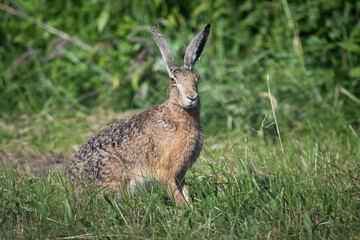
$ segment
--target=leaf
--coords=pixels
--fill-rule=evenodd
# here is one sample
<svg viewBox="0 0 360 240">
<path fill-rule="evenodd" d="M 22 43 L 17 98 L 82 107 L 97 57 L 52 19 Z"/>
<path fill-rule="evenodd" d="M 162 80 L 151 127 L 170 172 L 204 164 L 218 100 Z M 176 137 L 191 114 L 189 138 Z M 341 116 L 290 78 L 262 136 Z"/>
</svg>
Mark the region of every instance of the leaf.
<svg viewBox="0 0 360 240">
<path fill-rule="evenodd" d="M 72 221 L 74 217 L 70 204 L 68 200 L 69 199 L 65 199 L 65 222 L 68 223 L 72 222 Z"/>
<path fill-rule="evenodd" d="M 349 71 L 349 73 L 350 77 L 357 78 L 355 77 L 360 77 L 360 66 L 356 66 L 358 67 L 351 68 Z"/>
<path fill-rule="evenodd" d="M 101 33 L 106 25 L 108 21 L 110 16 L 109 8 L 106 4 L 104 8 L 98 17 L 97 22 L 98 32 Z"/>
<path fill-rule="evenodd" d="M 360 53 L 360 45 L 356 44 L 352 42 L 341 42 L 337 44 L 344 49 L 345 49 L 351 52 Z"/>
<path fill-rule="evenodd" d="M 139 84 L 141 76 L 143 72 L 143 66 L 141 66 L 137 68 L 136 69 L 133 73 L 132 79 L 131 81 L 132 89 L 136 92 L 137 92 L 139 88 Z"/>
<path fill-rule="evenodd" d="M 356 25 L 352 28 L 349 38 L 351 39 L 355 39 L 357 37 L 355 36 L 360 36 L 360 22 L 358 21 Z"/>
<path fill-rule="evenodd" d="M 310 217 L 308 212 L 307 212 L 303 215 L 303 219 L 304 227 L 307 237 L 307 239 L 312 239 L 312 232 L 313 222 Z"/>
<path fill-rule="evenodd" d="M 209 4 L 205 3 L 207 2 L 202 2 L 204 3 L 198 5 L 198 6 L 194 8 L 191 15 L 195 18 L 196 17 L 204 12 L 208 9 L 209 9 Z"/>
<path fill-rule="evenodd" d="M 340 87 L 340 92 L 342 93 L 352 100 L 358 104 L 360 104 L 360 100 L 354 95 L 350 92 L 344 88 L 342 87 Z M 359 66 L 358 68 L 360 68 Z"/>
<path fill-rule="evenodd" d="M 120 85 L 120 79 L 118 77 L 114 77 L 113 80 L 113 84 L 112 88 L 115 89 L 117 89 Z"/>
</svg>

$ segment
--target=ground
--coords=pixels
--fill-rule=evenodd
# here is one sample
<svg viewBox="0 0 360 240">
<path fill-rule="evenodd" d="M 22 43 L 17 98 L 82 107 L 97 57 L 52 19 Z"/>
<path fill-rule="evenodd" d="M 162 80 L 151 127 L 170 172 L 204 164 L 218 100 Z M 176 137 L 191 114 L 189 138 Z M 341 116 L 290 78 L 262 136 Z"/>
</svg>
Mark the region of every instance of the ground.
<svg viewBox="0 0 360 240">
<path fill-rule="evenodd" d="M 3 162 L 11 166 L 16 166 L 20 169 L 30 170 L 34 175 L 39 176 L 43 173 L 50 170 L 59 169 L 60 171 L 64 170 L 64 166 L 65 166 L 71 161 L 71 156 L 66 156 L 62 154 L 56 154 L 38 155 L 30 154 L 26 156 L 16 155 L 4 153 L 2 157 Z"/>
</svg>

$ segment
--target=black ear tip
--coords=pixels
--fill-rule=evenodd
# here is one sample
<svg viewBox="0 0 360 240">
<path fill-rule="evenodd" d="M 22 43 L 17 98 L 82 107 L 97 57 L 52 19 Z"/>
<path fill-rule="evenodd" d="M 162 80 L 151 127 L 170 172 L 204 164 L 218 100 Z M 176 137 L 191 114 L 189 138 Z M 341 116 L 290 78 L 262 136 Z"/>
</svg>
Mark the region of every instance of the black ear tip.
<svg viewBox="0 0 360 240">
<path fill-rule="evenodd" d="M 152 26 L 152 31 L 156 31 L 157 30 L 157 26 L 158 25 L 154 24 Z"/>
<path fill-rule="evenodd" d="M 211 26 L 208 22 L 205 27 L 205 30 L 209 30 Z"/>
</svg>

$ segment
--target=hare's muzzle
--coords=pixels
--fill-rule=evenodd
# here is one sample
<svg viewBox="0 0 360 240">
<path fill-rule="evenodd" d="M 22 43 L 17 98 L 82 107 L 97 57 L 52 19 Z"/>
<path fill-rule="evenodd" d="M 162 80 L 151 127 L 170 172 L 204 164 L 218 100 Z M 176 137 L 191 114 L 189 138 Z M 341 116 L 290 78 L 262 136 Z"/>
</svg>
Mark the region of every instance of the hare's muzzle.
<svg viewBox="0 0 360 240">
<path fill-rule="evenodd" d="M 198 101 L 198 95 L 194 97 L 191 97 L 187 96 L 187 102 L 189 107 L 192 107 L 197 105 Z"/>
</svg>

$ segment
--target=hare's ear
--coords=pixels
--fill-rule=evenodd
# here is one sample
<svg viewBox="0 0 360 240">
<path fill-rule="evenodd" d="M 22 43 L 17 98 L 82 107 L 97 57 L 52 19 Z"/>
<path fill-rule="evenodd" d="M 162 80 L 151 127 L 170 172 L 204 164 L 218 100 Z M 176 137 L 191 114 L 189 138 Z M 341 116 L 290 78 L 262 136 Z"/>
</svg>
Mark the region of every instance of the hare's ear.
<svg viewBox="0 0 360 240">
<path fill-rule="evenodd" d="M 203 30 L 197 35 L 194 37 L 187 48 L 184 59 L 184 67 L 192 71 L 193 71 L 195 64 L 200 58 L 205 46 L 210 30 L 210 24 L 207 24 Z"/>
<path fill-rule="evenodd" d="M 169 76 L 170 76 L 175 68 L 174 58 L 169 46 L 166 41 L 161 34 L 159 34 L 157 30 L 157 26 L 154 24 L 152 27 L 152 33 L 155 40 L 161 52 L 163 58 L 165 62 Z"/>
</svg>

